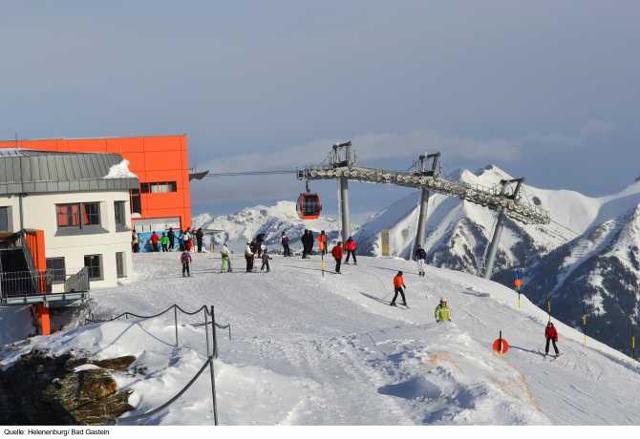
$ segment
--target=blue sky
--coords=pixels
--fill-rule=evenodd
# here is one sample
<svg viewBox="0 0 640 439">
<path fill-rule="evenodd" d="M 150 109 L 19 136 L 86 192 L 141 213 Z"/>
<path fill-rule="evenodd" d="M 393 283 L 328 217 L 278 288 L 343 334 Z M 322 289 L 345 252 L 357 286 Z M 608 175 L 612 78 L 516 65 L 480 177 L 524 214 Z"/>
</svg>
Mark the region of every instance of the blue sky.
<svg viewBox="0 0 640 439">
<path fill-rule="evenodd" d="M 363 164 L 406 170 L 420 151 L 442 151 L 445 171 L 460 167 L 479 168 L 492 162 L 537 186 L 569 188 L 596 195 L 618 190 L 640 175 L 638 107 L 640 100 L 640 30 L 640 3 L 636 1 L 408 1 L 199 1 L 171 2 L 157 1 L 40 1 L 3 2 L 0 17 L 0 49 L 3 59 L 0 70 L 0 138 L 70 137 L 178 133 L 188 133 L 192 166 L 217 170 L 288 168 L 320 161 L 335 140 L 353 139 Z M 224 213 L 242 206 L 295 198 L 303 186 L 290 176 L 212 180 L 192 185 L 194 209 Z M 378 210 L 408 190 L 353 184 L 352 209 L 360 213 Z M 314 185 L 325 197 L 328 210 L 335 210 L 335 183 L 327 182 Z"/>
</svg>

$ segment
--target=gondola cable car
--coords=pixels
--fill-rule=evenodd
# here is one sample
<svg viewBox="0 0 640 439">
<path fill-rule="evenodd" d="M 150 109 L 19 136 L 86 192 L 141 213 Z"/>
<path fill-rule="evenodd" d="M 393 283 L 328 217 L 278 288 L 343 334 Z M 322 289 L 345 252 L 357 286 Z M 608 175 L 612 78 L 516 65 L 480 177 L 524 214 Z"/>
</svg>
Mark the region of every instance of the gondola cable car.
<svg viewBox="0 0 640 439">
<path fill-rule="evenodd" d="M 317 193 L 311 193 L 309 189 L 308 180 L 306 183 L 306 192 L 300 194 L 297 203 L 297 211 L 300 218 L 304 220 L 314 220 L 319 218 L 322 210 L 322 206 L 320 198 Z"/>
</svg>

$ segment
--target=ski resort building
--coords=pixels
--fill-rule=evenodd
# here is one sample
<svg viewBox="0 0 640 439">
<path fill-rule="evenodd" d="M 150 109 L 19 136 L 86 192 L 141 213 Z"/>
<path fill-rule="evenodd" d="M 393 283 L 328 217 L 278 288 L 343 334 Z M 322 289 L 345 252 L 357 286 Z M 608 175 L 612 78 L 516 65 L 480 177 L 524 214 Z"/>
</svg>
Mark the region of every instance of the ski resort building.
<svg viewBox="0 0 640 439">
<path fill-rule="evenodd" d="M 0 140 L 0 148 L 22 148 L 43 151 L 109 153 L 119 154 L 129 162 L 129 169 L 139 178 L 139 186 L 129 189 L 129 204 L 133 225 L 138 232 L 150 232 L 154 230 L 163 230 L 170 227 L 184 229 L 191 226 L 191 207 L 190 194 L 187 135 L 167 135 L 132 137 L 78 138 L 71 139 L 59 138 L 55 139 L 11 140 Z"/>
<path fill-rule="evenodd" d="M 47 312 L 47 303 L 75 301 L 91 287 L 110 287 L 118 285 L 118 280 L 129 275 L 131 267 L 131 234 L 130 191 L 139 187 L 138 179 L 126 169 L 122 156 L 115 154 L 50 152 L 20 149 L 0 149 L 0 305 L 37 304 L 40 314 Z M 43 326 L 43 333 L 49 332 Z"/>
</svg>

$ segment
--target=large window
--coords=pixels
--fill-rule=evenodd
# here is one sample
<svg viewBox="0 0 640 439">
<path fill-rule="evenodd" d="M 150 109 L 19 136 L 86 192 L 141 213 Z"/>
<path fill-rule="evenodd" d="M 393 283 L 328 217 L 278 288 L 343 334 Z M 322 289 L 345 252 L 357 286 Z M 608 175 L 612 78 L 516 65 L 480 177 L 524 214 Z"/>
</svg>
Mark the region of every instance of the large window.
<svg viewBox="0 0 640 439">
<path fill-rule="evenodd" d="M 2 206 L 4 207 L 0 207 L 0 231 L 12 231 L 11 218 L 11 208 L 7 206 Z"/>
<path fill-rule="evenodd" d="M 141 205 L 140 190 L 138 189 L 131 189 L 130 192 L 130 209 L 132 214 L 134 213 L 141 214 L 142 212 Z"/>
<path fill-rule="evenodd" d="M 66 277 L 65 262 L 65 257 L 56 257 L 52 258 L 46 258 L 46 267 L 48 272 L 51 273 L 53 283 L 64 283 Z"/>
<path fill-rule="evenodd" d="M 116 231 L 123 231 L 127 229 L 126 216 L 125 205 L 126 201 L 115 201 L 114 204 Z"/>
<path fill-rule="evenodd" d="M 126 277 L 125 261 L 124 252 L 117 252 L 115 253 L 116 261 L 117 277 L 122 278 Z"/>
<path fill-rule="evenodd" d="M 177 192 L 177 185 L 175 181 L 169 181 L 167 182 L 159 182 L 141 183 L 141 193 L 162 193 Z"/>
<path fill-rule="evenodd" d="M 56 205 L 56 215 L 58 228 L 81 228 L 84 226 L 100 226 L 100 206 L 98 202 L 89 202 L 87 203 L 80 203 L 60 204 Z"/>
<path fill-rule="evenodd" d="M 102 255 L 85 255 L 84 258 L 84 265 L 88 268 L 89 280 L 103 280 L 102 259 Z"/>
</svg>

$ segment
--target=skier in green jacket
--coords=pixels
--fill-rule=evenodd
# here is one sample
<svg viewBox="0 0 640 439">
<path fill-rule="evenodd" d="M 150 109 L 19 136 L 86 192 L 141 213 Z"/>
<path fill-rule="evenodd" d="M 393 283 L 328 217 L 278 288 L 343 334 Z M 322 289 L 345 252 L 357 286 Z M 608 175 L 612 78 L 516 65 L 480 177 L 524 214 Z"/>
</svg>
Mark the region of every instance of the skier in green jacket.
<svg viewBox="0 0 640 439">
<path fill-rule="evenodd" d="M 446 298 L 441 298 L 440 302 L 436 308 L 434 314 L 435 314 L 435 318 L 438 323 L 445 321 L 451 321 L 451 311 L 448 305 Z"/>
</svg>

